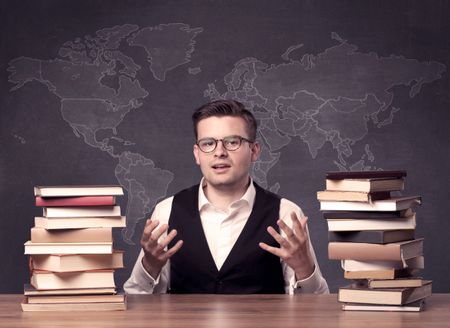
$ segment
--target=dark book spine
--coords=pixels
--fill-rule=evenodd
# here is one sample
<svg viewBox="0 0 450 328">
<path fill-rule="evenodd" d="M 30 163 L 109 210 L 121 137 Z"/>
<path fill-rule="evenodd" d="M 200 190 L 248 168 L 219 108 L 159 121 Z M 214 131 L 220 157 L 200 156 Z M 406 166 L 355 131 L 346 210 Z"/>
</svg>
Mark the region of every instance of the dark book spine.
<svg viewBox="0 0 450 328">
<path fill-rule="evenodd" d="M 356 231 L 334 232 L 330 231 L 328 232 L 329 242 L 351 242 L 364 243 L 383 244 L 408 240 L 414 239 L 414 230 L 398 230 L 392 231 L 375 230 L 371 231 Z"/>
<path fill-rule="evenodd" d="M 385 212 L 377 211 L 322 211 L 324 219 L 380 219 L 399 218 L 404 217 L 406 211 L 383 211 Z"/>
<path fill-rule="evenodd" d="M 406 177 L 406 170 L 402 170 L 398 171 L 341 171 L 326 172 L 326 178 L 331 180 L 352 179 L 359 179 L 382 178 L 392 178 L 394 179 Z"/>
</svg>

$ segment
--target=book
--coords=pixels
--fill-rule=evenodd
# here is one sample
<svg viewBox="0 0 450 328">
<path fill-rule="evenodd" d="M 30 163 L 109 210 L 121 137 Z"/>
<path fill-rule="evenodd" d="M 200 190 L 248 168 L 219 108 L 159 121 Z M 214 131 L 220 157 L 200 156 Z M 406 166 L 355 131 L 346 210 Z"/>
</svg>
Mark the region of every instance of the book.
<svg viewBox="0 0 450 328">
<path fill-rule="evenodd" d="M 349 286 L 339 288 L 338 295 L 338 301 L 341 302 L 362 303 L 371 304 L 396 305 L 401 305 L 410 303 L 430 296 L 432 292 L 432 281 L 426 281 L 422 286 L 418 287 L 401 288 L 391 289 L 371 289 L 353 284 Z"/>
<path fill-rule="evenodd" d="M 388 199 L 382 200 L 374 201 L 370 203 L 354 202 L 334 201 L 320 201 L 320 210 L 335 211 L 340 211 L 338 210 L 347 211 L 398 211 L 407 209 L 417 205 L 421 204 L 421 196 L 411 196 L 409 197 L 396 197 Z"/>
<path fill-rule="evenodd" d="M 425 301 L 426 300 L 422 299 L 405 305 L 381 305 L 369 304 L 347 303 L 342 303 L 342 310 L 349 311 L 372 311 L 395 312 L 419 312 L 424 309 Z"/>
<path fill-rule="evenodd" d="M 67 197 L 43 197 L 37 196 L 35 202 L 36 206 L 41 207 L 47 207 L 70 206 L 111 206 L 116 204 L 116 200 L 115 196 L 89 196 Z"/>
<path fill-rule="evenodd" d="M 34 187 L 34 192 L 35 196 L 48 197 L 65 197 L 88 196 L 123 196 L 123 187 L 116 185 L 74 185 L 72 186 L 38 186 Z"/>
<path fill-rule="evenodd" d="M 326 190 L 331 191 L 343 191 L 366 192 L 379 192 L 400 191 L 404 189 L 404 179 L 392 179 L 375 178 L 371 179 L 354 179 L 336 180 L 326 179 Z"/>
<path fill-rule="evenodd" d="M 322 214 L 325 219 L 393 219 L 411 216 L 415 212 L 411 209 L 407 209 L 400 211 L 385 211 L 381 212 L 377 211 L 323 211 Z"/>
<path fill-rule="evenodd" d="M 72 229 L 85 228 L 108 227 L 126 227 L 126 216 L 117 216 L 115 217 L 103 217 L 105 218 L 97 217 L 73 218 L 55 218 L 35 217 L 35 227 L 42 228 L 49 230 L 58 229 Z"/>
<path fill-rule="evenodd" d="M 378 270 L 401 269 L 405 268 L 418 269 L 424 269 L 424 256 L 419 256 L 401 261 L 370 261 L 348 260 L 342 260 L 341 265 L 342 269 L 346 271 L 361 271 Z"/>
<path fill-rule="evenodd" d="M 35 243 L 28 241 L 24 244 L 25 248 L 25 255 L 40 254 L 108 254 L 112 253 L 113 249 L 113 242 L 98 242 L 70 243 Z"/>
<path fill-rule="evenodd" d="M 30 283 L 34 288 L 39 289 L 51 290 L 54 289 L 64 289 L 87 288 L 95 288 L 116 287 L 114 281 L 113 270 L 104 270 L 58 273 L 49 271 L 37 270 L 33 270 L 30 279 Z"/>
<path fill-rule="evenodd" d="M 392 219 L 327 219 L 328 230 L 332 232 L 340 232 L 345 231 L 349 232 L 358 231 L 372 231 L 383 230 L 387 231 L 390 230 L 414 230 L 416 227 L 416 215 L 414 214 L 408 217 Z"/>
<path fill-rule="evenodd" d="M 64 242 L 68 243 L 81 242 L 113 242 L 112 228 L 108 227 L 108 228 L 101 227 L 97 228 L 93 228 L 71 229 L 49 230 L 37 227 L 33 227 L 31 230 L 31 243 L 59 243 Z"/>
<path fill-rule="evenodd" d="M 344 259 L 368 261 L 371 260 L 395 260 L 400 261 L 423 255 L 423 238 L 413 240 L 393 243 L 385 244 L 356 243 L 338 242 L 330 242 L 328 245 L 328 253 L 329 259 Z"/>
<path fill-rule="evenodd" d="M 31 255 L 31 267 L 34 269 L 58 272 L 69 272 L 90 270 L 109 269 L 116 269 L 123 268 L 123 251 L 115 251 L 111 254 L 59 254 L 37 255 Z"/>
<path fill-rule="evenodd" d="M 58 303 L 54 304 L 52 303 L 46 304 L 42 303 L 34 304 L 28 302 L 27 296 L 21 304 L 22 312 L 31 312 L 54 311 L 65 311 L 69 312 L 76 311 L 81 311 L 85 312 L 88 311 L 123 311 L 127 309 L 126 296 L 124 302 L 113 302 L 93 303 L 89 302 L 83 303 Z"/>
<path fill-rule="evenodd" d="M 415 230 L 379 230 L 357 231 L 341 231 L 337 232 L 331 229 L 328 233 L 328 238 L 330 242 L 345 242 L 368 243 L 383 244 L 396 242 L 409 240 L 414 239 L 415 234 Z"/>
<path fill-rule="evenodd" d="M 371 202 L 376 200 L 389 199 L 390 197 L 390 192 L 372 192 L 346 191 L 340 191 L 327 190 L 323 191 L 317 191 L 317 199 L 320 201 L 346 201 L 367 202 Z"/>
<path fill-rule="evenodd" d="M 48 295 L 32 296 L 28 296 L 27 299 L 29 304 L 48 304 L 81 303 L 110 303 L 125 302 L 125 295 L 122 293 L 116 293 L 118 294 L 102 295 L 101 294 L 95 295 Z"/>
<path fill-rule="evenodd" d="M 405 268 L 403 269 L 392 269 L 374 270 L 352 271 L 344 271 L 344 278 L 347 279 L 357 280 L 364 279 L 394 279 L 413 276 L 416 272 L 416 269 Z"/>
<path fill-rule="evenodd" d="M 106 217 L 121 216 L 120 206 L 82 206 L 78 207 L 43 207 L 43 216 L 48 218 L 49 217 Z"/>
<path fill-rule="evenodd" d="M 31 284 L 24 284 L 24 296 L 33 296 L 52 295 L 50 296 L 59 295 L 82 295 L 87 294 L 91 295 L 102 294 L 112 294 L 116 293 L 116 287 L 91 288 L 87 288 L 65 289 L 54 289 L 50 290 L 42 289 L 38 290 L 34 288 Z"/>
<path fill-rule="evenodd" d="M 419 287 L 423 285 L 427 282 L 420 277 L 406 277 L 408 278 L 386 279 L 368 279 L 367 282 L 367 287 L 370 288 L 374 289 L 379 288 L 398 288 L 415 287 Z"/>
<path fill-rule="evenodd" d="M 397 170 L 383 171 L 380 170 L 376 171 L 331 171 L 326 173 L 326 179 L 334 179 L 338 180 L 343 179 L 359 179 L 382 178 L 403 178 L 407 176 L 407 172 L 404 170 Z"/>
</svg>

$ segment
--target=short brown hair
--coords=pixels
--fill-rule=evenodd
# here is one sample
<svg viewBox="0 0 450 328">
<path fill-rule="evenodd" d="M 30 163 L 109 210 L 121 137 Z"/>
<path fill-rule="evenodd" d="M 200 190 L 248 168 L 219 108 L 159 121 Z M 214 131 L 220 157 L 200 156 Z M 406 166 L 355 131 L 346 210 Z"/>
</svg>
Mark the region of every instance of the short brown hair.
<svg viewBox="0 0 450 328">
<path fill-rule="evenodd" d="M 251 141 L 256 141 L 257 123 L 255 118 L 251 112 L 245 108 L 243 104 L 235 100 L 217 100 L 208 103 L 196 109 L 192 116 L 193 126 L 196 140 L 198 136 L 197 131 L 197 127 L 200 120 L 212 117 L 221 117 L 226 116 L 239 117 L 243 119 L 246 123 L 246 128 L 248 136 Z"/>
</svg>

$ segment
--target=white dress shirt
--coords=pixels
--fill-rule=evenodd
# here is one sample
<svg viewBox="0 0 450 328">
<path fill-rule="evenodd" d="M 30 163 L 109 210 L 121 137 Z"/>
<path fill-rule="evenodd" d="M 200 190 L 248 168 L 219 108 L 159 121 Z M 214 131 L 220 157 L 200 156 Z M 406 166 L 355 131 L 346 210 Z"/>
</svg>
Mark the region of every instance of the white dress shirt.
<svg viewBox="0 0 450 328">
<path fill-rule="evenodd" d="M 219 271 L 244 227 L 251 213 L 255 199 L 256 191 L 252 181 L 244 195 L 238 200 L 230 204 L 226 210 L 218 209 L 209 202 L 203 191 L 204 180 L 202 179 L 199 189 L 198 206 L 203 230 L 212 256 Z M 125 292 L 129 294 L 139 294 L 166 293 L 170 284 L 170 260 L 163 268 L 156 280 L 142 266 L 143 250 L 141 250 L 131 275 L 124 285 Z M 309 245 L 315 265 L 315 269 L 311 276 L 299 281 L 295 281 L 295 272 L 281 260 L 285 284 L 285 291 L 290 294 L 297 293 L 329 293 L 328 286 L 320 271 L 311 241 Z M 290 213 L 295 212 L 299 218 L 304 216 L 301 209 L 294 203 L 282 197 L 280 204 L 279 217 L 292 227 Z M 168 222 L 172 207 L 173 197 L 170 197 L 157 204 L 152 215 L 152 220 L 159 219 L 160 225 Z M 161 238 L 166 238 L 166 233 Z M 285 237 L 283 231 L 281 234 Z"/>
</svg>

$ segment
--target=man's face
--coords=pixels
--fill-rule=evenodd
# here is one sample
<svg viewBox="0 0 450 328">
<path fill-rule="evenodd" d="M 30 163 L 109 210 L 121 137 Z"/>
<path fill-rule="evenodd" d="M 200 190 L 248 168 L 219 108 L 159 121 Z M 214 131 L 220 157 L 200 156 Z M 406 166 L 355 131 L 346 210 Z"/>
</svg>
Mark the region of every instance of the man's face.
<svg viewBox="0 0 450 328">
<path fill-rule="evenodd" d="M 240 148 L 234 151 L 230 151 L 225 149 L 222 142 L 218 142 L 216 149 L 209 153 L 202 152 L 197 145 L 194 145 L 193 153 L 196 160 L 208 185 L 217 189 L 225 189 L 230 190 L 242 188 L 247 185 L 251 163 L 257 160 L 260 150 L 260 146 L 256 143 L 250 144 L 243 140 Z M 218 117 L 213 116 L 199 121 L 197 127 L 198 140 L 206 138 L 222 139 L 229 136 L 240 136 L 249 139 L 246 129 L 246 123 L 243 118 L 230 116 Z"/>
</svg>

